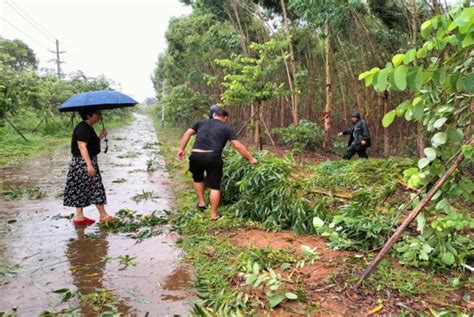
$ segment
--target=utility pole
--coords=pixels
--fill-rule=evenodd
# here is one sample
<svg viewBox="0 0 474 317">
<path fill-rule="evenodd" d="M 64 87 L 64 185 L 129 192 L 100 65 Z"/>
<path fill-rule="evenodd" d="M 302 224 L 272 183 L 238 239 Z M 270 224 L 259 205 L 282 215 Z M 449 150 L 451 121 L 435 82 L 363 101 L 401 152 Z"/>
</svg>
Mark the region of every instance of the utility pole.
<svg viewBox="0 0 474 317">
<path fill-rule="evenodd" d="M 161 127 L 164 128 L 164 120 L 165 116 L 164 109 L 164 102 L 163 102 L 165 95 L 165 82 L 163 79 L 162 84 L 162 92 L 161 101 L 162 105 L 161 122 Z"/>
<path fill-rule="evenodd" d="M 56 46 L 56 50 L 54 51 L 50 50 L 50 52 L 54 53 L 56 56 L 56 58 L 54 59 L 49 60 L 49 62 L 53 62 L 56 64 L 57 70 L 57 77 L 62 79 L 63 75 L 61 68 L 61 64 L 65 62 L 61 61 L 61 54 L 65 53 L 65 51 L 60 51 L 59 46 L 59 40 L 57 39 L 55 40 Z"/>
</svg>

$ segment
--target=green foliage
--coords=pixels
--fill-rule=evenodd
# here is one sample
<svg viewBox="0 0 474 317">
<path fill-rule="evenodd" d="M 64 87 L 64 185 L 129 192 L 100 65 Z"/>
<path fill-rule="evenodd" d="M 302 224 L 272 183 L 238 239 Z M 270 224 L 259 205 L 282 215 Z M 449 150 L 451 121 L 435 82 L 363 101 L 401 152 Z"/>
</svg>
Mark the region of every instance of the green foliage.
<svg viewBox="0 0 474 317">
<path fill-rule="evenodd" d="M 130 237 L 135 238 L 140 242 L 153 236 L 163 233 L 159 226 L 167 223 L 167 215 L 157 215 L 157 211 L 152 212 L 151 214 L 141 215 L 135 211 L 126 209 L 121 209 L 115 215 L 114 219 L 100 224 L 101 229 L 109 230 L 115 233 L 128 233 Z"/>
<path fill-rule="evenodd" d="M 21 187 L 11 187 L 3 191 L 3 197 L 7 200 L 21 199 L 25 198 L 32 199 L 40 199 L 42 198 L 47 194 L 43 191 L 38 187 L 20 188 Z"/>
<path fill-rule="evenodd" d="M 18 264 L 14 264 L 16 265 L 0 265 L 0 281 L 5 278 L 9 276 L 12 277 L 16 277 L 21 268 L 22 267 Z"/>
<path fill-rule="evenodd" d="M 282 140 L 284 144 L 291 145 L 294 150 L 299 151 L 313 149 L 320 146 L 324 138 L 324 130 L 319 127 L 316 123 L 304 119 L 299 121 L 299 125 L 290 124 L 290 126 L 286 128 L 274 128 L 272 131 Z"/>
<path fill-rule="evenodd" d="M 394 203 L 389 200 L 398 187 L 399 175 L 403 169 L 410 165 L 413 161 L 399 159 L 379 160 L 338 161 L 324 162 L 310 169 L 306 176 L 293 177 L 295 165 L 291 158 L 278 158 L 265 153 L 255 154 L 260 163 L 256 166 L 247 165 L 237 154 L 227 152 L 225 157 L 226 163 L 223 181 L 223 193 L 224 201 L 233 204 L 227 209 L 239 217 L 260 222 L 269 230 L 291 229 L 297 232 L 318 233 L 329 238 L 331 247 L 358 250 L 368 250 L 382 245 L 396 215 Z M 337 197 L 347 197 L 342 202 Z"/>
<path fill-rule="evenodd" d="M 372 85 L 376 91 L 390 90 L 395 91 L 411 91 L 411 98 L 403 102 L 395 109 L 385 114 L 382 122 L 385 128 L 390 126 L 396 117 L 403 117 L 408 121 L 416 121 L 422 124 L 430 137 L 432 146 L 424 149 L 426 157 L 419 159 L 417 166 L 403 171 L 409 186 L 415 188 L 428 185 L 443 174 L 453 155 L 467 149 L 470 145 L 464 143 L 472 137 L 472 96 L 472 68 L 474 64 L 473 38 L 474 30 L 474 8 L 457 8 L 445 15 L 439 15 L 425 21 L 421 26 L 421 33 L 424 43 L 419 47 L 413 48 L 402 54 L 396 54 L 384 69 L 374 68 L 359 75 L 359 79 L 364 79 L 366 86 Z M 473 219 L 467 210 L 472 202 L 474 184 L 471 179 L 458 172 L 456 176 L 451 178 L 441 189 L 439 194 L 433 200 L 438 202 L 429 206 L 426 214 L 418 217 L 424 221 L 418 224 L 419 235 L 415 237 L 407 236 L 397 246 L 397 252 L 401 253 L 402 263 L 416 265 L 438 265 L 443 267 L 457 265 L 465 262 L 473 247 L 462 231 L 468 228 L 472 230 Z M 465 204 L 451 205 L 454 200 L 464 199 L 466 196 Z M 472 162 L 472 157 L 468 149 L 465 161 Z"/>
<path fill-rule="evenodd" d="M 175 86 L 170 89 L 163 99 L 161 99 L 155 111 L 155 115 L 157 118 L 161 118 L 161 107 L 164 106 L 165 110 L 166 121 L 175 126 L 183 126 L 188 127 L 192 125 L 196 119 L 204 119 L 207 114 L 209 106 L 211 103 L 210 97 L 193 90 L 187 84 Z"/>
<path fill-rule="evenodd" d="M 204 9 L 194 10 L 190 16 L 171 19 L 166 35 L 168 45 L 165 54 L 160 56 L 152 78 L 156 92 L 160 102 L 157 115 L 161 117 L 161 105 L 165 105 L 166 121 L 176 126 L 187 127 L 195 121 L 202 118 L 207 112 L 210 104 L 215 103 L 220 93 L 219 81 L 222 75 L 209 71 L 216 68 L 213 60 L 229 57 L 232 53 L 237 53 L 240 48 L 239 39 L 233 27 L 229 22 L 216 19 L 216 15 Z M 219 8 L 222 4 L 216 4 Z M 165 90 L 163 92 L 163 81 Z"/>
<path fill-rule="evenodd" d="M 34 51 L 23 42 L 17 39 L 13 40 L 4 39 L 0 35 L 0 64 L 3 64 L 17 72 L 29 70 L 33 70 L 37 69 L 37 65 L 38 63 Z"/>
<path fill-rule="evenodd" d="M 225 89 L 221 96 L 224 104 L 229 105 L 258 103 L 283 94 L 283 88 L 284 84 L 275 81 L 275 74 L 277 70 L 283 66 L 283 60 L 287 58 L 286 54 L 284 51 L 287 47 L 288 43 L 284 40 L 273 39 L 263 44 L 251 43 L 250 48 L 256 51 L 258 58 L 254 58 L 237 55 L 230 59 L 219 59 L 215 61 L 217 65 L 221 66 L 225 71 L 224 81 L 222 85 Z"/>
</svg>

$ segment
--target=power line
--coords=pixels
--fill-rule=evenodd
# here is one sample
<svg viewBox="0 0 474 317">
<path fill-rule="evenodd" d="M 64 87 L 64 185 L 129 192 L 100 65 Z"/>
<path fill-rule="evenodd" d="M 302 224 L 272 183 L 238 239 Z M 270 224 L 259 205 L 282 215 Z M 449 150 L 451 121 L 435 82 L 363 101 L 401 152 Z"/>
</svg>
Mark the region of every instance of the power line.
<svg viewBox="0 0 474 317">
<path fill-rule="evenodd" d="M 55 39 L 56 37 L 50 32 L 42 25 L 23 9 L 16 3 L 11 0 L 10 0 L 12 4 L 22 12 L 28 17 L 44 31 L 45 31 L 45 33 L 49 34 L 51 38 Z"/>
<path fill-rule="evenodd" d="M 19 15 L 37 30 L 43 34 L 48 39 L 53 42 L 55 41 L 55 37 L 37 22 L 33 18 L 17 5 L 14 2 L 10 3 L 6 0 L 5 1 L 5 3 L 10 7 Z"/>
<path fill-rule="evenodd" d="M 39 45 L 43 47 L 44 49 L 49 50 L 48 48 L 33 37 L 21 30 L 21 29 L 17 27 L 9 21 L 3 17 L 0 16 L 1 19 L 3 20 L 12 27 L 29 38 L 30 39 L 35 42 Z"/>
</svg>

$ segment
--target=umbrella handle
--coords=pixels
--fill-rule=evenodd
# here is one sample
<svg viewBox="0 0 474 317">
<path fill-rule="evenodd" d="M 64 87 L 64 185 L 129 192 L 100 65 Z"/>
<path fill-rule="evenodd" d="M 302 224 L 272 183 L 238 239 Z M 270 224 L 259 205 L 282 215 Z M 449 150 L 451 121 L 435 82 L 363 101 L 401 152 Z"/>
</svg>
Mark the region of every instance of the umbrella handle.
<svg viewBox="0 0 474 317">
<path fill-rule="evenodd" d="M 108 151 L 108 140 L 106 135 L 104 139 L 106 146 L 104 152 L 105 155 Z M 105 126 L 102 115 L 101 117 L 101 121 L 103 129 L 105 130 Z"/>
</svg>

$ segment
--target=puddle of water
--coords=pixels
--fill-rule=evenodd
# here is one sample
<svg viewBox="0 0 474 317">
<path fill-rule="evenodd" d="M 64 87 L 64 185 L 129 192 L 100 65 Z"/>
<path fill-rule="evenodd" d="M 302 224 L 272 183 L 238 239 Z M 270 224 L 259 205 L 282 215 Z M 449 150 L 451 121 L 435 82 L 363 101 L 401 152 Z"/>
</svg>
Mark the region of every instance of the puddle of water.
<svg viewBox="0 0 474 317">
<path fill-rule="evenodd" d="M 23 165 L 0 169 L 0 193 L 10 187 L 28 187 L 37 186 L 48 195 L 40 200 L 5 200 L 0 196 L 0 264 L 20 264 L 22 268 L 18 276 L 0 280 L 0 311 L 10 312 L 15 306 L 19 316 L 34 316 L 46 309 L 51 309 L 61 300 L 59 295 L 51 292 L 62 287 L 88 294 L 102 288 L 111 291 L 118 302 L 118 310 L 126 316 L 161 315 L 187 315 L 193 295 L 189 287 L 192 276 L 188 267 L 179 262 L 183 252 L 174 245 L 175 238 L 165 234 L 148 239 L 140 243 L 123 235 L 99 231 L 96 225 L 76 230 L 68 219 L 53 220 L 56 214 L 67 215 L 73 213 L 73 209 L 62 207 L 62 198 L 54 197 L 63 190 L 70 156 L 69 147 L 64 147 L 56 151 L 27 160 Z M 108 200 L 107 208 L 112 214 L 120 209 L 127 208 L 143 213 L 155 211 L 170 210 L 172 197 L 163 158 L 156 154 L 159 150 L 153 126 L 149 118 L 137 113 L 135 122 L 129 126 L 112 131 L 109 143 L 112 151 L 98 156 Z M 122 271 L 117 256 L 128 255 L 136 257 L 136 266 L 130 266 Z M 131 197 L 144 192 L 153 192 L 154 199 L 138 202 L 133 201 Z M 147 162 L 150 158 L 158 160 L 158 169 L 150 173 L 146 172 Z M 84 210 L 87 216 L 98 220 L 98 214 L 94 207 L 89 207 Z M 81 304 L 80 312 L 86 316 L 93 314 L 89 306 Z M 10 219 L 16 219 L 15 223 L 7 224 Z"/>
</svg>

